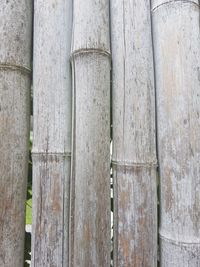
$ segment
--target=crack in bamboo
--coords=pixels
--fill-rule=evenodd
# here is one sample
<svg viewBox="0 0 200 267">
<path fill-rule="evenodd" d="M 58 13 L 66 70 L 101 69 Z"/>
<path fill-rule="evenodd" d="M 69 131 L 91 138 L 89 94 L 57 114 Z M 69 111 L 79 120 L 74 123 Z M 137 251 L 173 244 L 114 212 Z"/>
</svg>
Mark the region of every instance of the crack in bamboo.
<svg viewBox="0 0 200 267">
<path fill-rule="evenodd" d="M 158 5 L 153 7 L 151 10 L 151 12 L 153 12 L 160 8 L 161 7 L 169 4 L 181 2 L 182 3 L 192 4 L 198 6 L 196 7 L 200 7 L 200 5 L 194 1 L 188 0 L 177 0 L 173 1 L 175 0 L 169 0 L 171 1 L 167 1 L 162 3 Z"/>
<path fill-rule="evenodd" d="M 0 63 L 0 69 L 7 70 L 22 71 L 20 72 L 28 74 L 30 75 L 32 72 L 32 70 L 27 67 L 18 65 L 16 64 L 4 63 Z"/>
</svg>

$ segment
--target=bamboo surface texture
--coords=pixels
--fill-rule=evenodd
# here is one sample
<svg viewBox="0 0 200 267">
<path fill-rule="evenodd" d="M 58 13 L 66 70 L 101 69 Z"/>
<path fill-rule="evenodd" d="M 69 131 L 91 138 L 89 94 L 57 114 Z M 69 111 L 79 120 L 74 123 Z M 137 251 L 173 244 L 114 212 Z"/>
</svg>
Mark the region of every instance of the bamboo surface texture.
<svg viewBox="0 0 200 267">
<path fill-rule="evenodd" d="M 64 267 L 68 266 L 68 244 L 69 200 L 69 192 L 71 137 L 71 83 L 70 60 L 71 29 L 72 27 L 72 2 L 68 0 L 61 0 L 57 1 L 49 0 L 35 0 L 34 5 L 34 56 L 33 77 L 34 125 L 33 148 L 32 153 L 33 157 L 33 201 L 32 262 L 31 266 L 36 267 Z"/>
<path fill-rule="evenodd" d="M 31 267 L 110 267 L 111 238 L 110 173 L 110 116 L 112 112 L 112 136 L 113 140 L 112 169 L 114 185 L 114 267 L 157 267 L 157 153 L 159 165 L 160 191 L 159 229 L 160 267 L 200 267 L 200 9 L 198 0 L 17 0 L 0 0 L 0 267 L 22 267 L 24 254 L 25 208 L 28 161 L 29 135 L 33 1 L 34 8 L 33 91 L 34 108 L 33 121 L 33 202 Z M 110 92 L 111 63 L 110 36 L 112 45 L 112 111 Z"/>
<path fill-rule="evenodd" d="M 29 124 L 29 104 L 31 73 L 30 69 L 31 65 L 32 17 L 32 5 L 31 1 L 20 0 L 17 2 L 13 0 L 9 1 L 0 1 L 0 266 L 5 267 L 23 267 L 24 247 L 25 219 L 25 207 L 27 178 L 28 156 Z"/>
<path fill-rule="evenodd" d="M 156 170 L 157 166 L 156 157 L 155 134 L 155 103 L 154 80 L 153 55 L 151 29 L 150 0 L 131 1 L 125 0 L 111 0 L 111 18 L 112 66 L 112 91 L 113 99 L 112 103 L 113 123 L 113 156 L 112 161 L 114 188 L 114 267 L 155 267 L 157 264 L 157 207 L 156 184 Z"/>
<path fill-rule="evenodd" d="M 110 266 L 110 114 L 110 56 L 109 23 L 109 2 L 106 0 L 74 0 L 73 17 L 72 61 L 73 81 L 73 144 L 72 165 L 71 204 L 71 228 L 70 267 L 98 267 L 102 266 L 106 267 Z"/>
<path fill-rule="evenodd" d="M 158 138 L 158 149 L 161 181 L 160 194 L 161 197 L 160 202 L 161 206 L 160 213 L 160 242 L 161 252 L 160 263 L 161 267 L 200 267 L 200 158 L 200 60 L 200 37 L 199 14 L 199 1 L 158 1 L 154 0 L 152 6 L 154 43 L 156 74 L 157 102 Z"/>
</svg>

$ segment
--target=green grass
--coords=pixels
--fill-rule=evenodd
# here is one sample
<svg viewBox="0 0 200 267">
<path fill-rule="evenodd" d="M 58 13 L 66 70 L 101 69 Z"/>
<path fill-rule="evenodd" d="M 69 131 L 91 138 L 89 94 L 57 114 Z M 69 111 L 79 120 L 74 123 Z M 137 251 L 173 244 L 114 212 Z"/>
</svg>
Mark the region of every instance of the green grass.
<svg viewBox="0 0 200 267">
<path fill-rule="evenodd" d="M 26 203 L 26 224 L 32 224 L 32 198 L 31 198 L 27 200 Z M 32 191 L 30 189 L 29 191 L 30 195 L 32 195 Z"/>
</svg>

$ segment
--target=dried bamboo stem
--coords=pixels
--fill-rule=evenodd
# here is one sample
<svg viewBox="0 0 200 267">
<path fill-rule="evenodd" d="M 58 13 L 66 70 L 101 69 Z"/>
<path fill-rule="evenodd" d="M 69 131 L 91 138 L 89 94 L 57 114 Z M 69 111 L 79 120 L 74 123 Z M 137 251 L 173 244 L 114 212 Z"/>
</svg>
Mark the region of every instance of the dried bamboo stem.
<svg viewBox="0 0 200 267">
<path fill-rule="evenodd" d="M 32 5 L 32 1 L 19 0 L 17 3 L 13 0 L 8 1 L 0 1 L 0 266 L 5 267 L 23 267 L 24 247 L 25 219 L 25 205 L 27 180 L 28 154 L 29 124 L 29 109 L 31 78 L 31 65 Z"/>
<path fill-rule="evenodd" d="M 155 134 L 155 102 L 153 62 L 150 9 L 150 0 L 133 1 L 123 0 L 111 0 L 111 31 L 113 67 L 112 75 L 113 87 L 112 93 L 113 97 L 112 105 L 113 119 L 113 159 L 112 163 L 113 169 L 114 193 L 114 267 L 126 267 L 130 266 L 139 267 L 155 267 L 157 264 L 157 207 L 156 184 L 156 170 L 157 166 L 156 157 Z"/>
<path fill-rule="evenodd" d="M 69 211 L 69 191 L 71 144 L 71 84 L 70 55 L 72 20 L 72 1 L 64 0 L 55 1 L 53 0 L 35 0 L 34 41 L 34 69 L 33 76 L 34 122 L 33 159 L 33 231 L 32 254 L 32 266 L 37 267 L 46 267 L 51 266 L 64 267 L 68 266 L 68 233 Z"/>
<path fill-rule="evenodd" d="M 179 266 L 186 267 L 195 267 L 200 266 L 200 167 L 200 122 L 199 118 L 200 110 L 200 70 L 200 44 L 199 9 L 199 1 L 163 1 L 153 1 L 152 8 L 156 71 L 157 97 L 158 139 L 158 144 L 161 184 L 161 217 L 160 230 L 161 262 L 161 267 L 175 267 Z"/>
<path fill-rule="evenodd" d="M 84 1 L 80 0 L 74 0 L 73 20 L 72 61 L 74 88 L 73 128 L 72 183 L 71 192 L 72 192 L 71 215 L 71 245 L 70 256 L 71 254 L 70 266 L 77 267 L 102 266 L 106 267 L 110 266 L 110 181 L 109 177 L 110 169 L 110 118 L 109 114 L 110 110 L 110 55 L 109 32 L 109 2 L 106 0 L 88 0 Z"/>
</svg>

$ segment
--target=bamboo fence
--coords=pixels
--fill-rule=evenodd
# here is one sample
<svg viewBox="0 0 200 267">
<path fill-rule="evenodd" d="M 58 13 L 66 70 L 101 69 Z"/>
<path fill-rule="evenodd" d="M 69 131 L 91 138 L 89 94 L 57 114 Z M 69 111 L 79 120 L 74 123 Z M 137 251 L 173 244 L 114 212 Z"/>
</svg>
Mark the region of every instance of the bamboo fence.
<svg viewBox="0 0 200 267">
<path fill-rule="evenodd" d="M 27 184 L 30 123 L 30 94 L 31 82 L 33 87 L 33 145 L 32 149 L 33 177 L 31 267 L 200 267 L 200 24 L 199 1 L 171 0 L 29 0 L 0 0 L 0 267 L 23 267 L 24 262 L 25 205 Z M 112 185 L 113 180 L 113 203 L 111 203 Z M 113 215 L 110 213 L 114 205 Z"/>
</svg>

